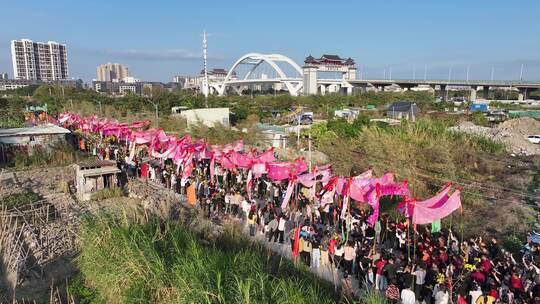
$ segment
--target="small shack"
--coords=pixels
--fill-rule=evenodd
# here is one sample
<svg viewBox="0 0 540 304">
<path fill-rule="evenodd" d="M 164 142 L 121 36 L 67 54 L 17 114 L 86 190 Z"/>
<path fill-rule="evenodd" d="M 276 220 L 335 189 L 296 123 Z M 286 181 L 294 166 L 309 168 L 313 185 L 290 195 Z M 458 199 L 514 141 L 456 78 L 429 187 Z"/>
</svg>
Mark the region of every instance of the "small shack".
<svg viewBox="0 0 540 304">
<path fill-rule="evenodd" d="M 0 144 L 25 145 L 49 145 L 65 138 L 65 134 L 71 133 L 69 130 L 53 124 L 48 123 L 48 124 L 29 127 L 18 128 L 0 129 Z"/>
<path fill-rule="evenodd" d="M 420 111 L 419 107 L 415 103 L 408 101 L 398 101 L 391 104 L 387 110 L 387 117 L 400 120 L 403 119 L 407 119 L 411 121 L 415 121 L 417 116 Z"/>
<path fill-rule="evenodd" d="M 93 194 L 100 190 L 108 188 L 114 188 L 118 186 L 118 174 L 122 172 L 117 166 L 115 161 L 97 160 L 93 161 L 88 161 L 75 164 L 76 178 L 77 198 L 82 201 L 90 200 Z"/>
<path fill-rule="evenodd" d="M 34 152 L 34 148 L 42 148 L 47 150 L 59 141 L 65 140 L 66 134 L 72 133 L 69 130 L 53 124 L 47 124 L 29 127 L 15 128 L 0 129 L 0 163 L 7 163 L 15 154 L 22 153 L 26 153 L 31 156 Z"/>
</svg>

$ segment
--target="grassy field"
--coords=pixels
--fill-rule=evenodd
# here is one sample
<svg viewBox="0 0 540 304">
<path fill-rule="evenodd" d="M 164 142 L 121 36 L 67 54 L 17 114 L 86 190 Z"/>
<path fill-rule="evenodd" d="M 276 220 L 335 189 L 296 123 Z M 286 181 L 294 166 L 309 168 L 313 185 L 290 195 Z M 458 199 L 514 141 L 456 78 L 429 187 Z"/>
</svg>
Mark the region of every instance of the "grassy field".
<svg viewBox="0 0 540 304">
<path fill-rule="evenodd" d="M 74 288 L 84 294 L 90 295 L 95 303 L 281 303 L 337 303 L 339 296 L 329 284 L 317 280 L 305 269 L 294 266 L 291 262 L 269 254 L 263 249 L 251 243 L 233 229 L 228 229 L 218 238 L 214 240 L 204 239 L 177 223 L 161 222 L 154 218 L 137 220 L 131 220 L 105 214 L 87 219 L 82 226 L 81 241 L 81 251 L 78 262 L 85 285 L 90 286 L 93 292 L 83 288 Z"/>
</svg>

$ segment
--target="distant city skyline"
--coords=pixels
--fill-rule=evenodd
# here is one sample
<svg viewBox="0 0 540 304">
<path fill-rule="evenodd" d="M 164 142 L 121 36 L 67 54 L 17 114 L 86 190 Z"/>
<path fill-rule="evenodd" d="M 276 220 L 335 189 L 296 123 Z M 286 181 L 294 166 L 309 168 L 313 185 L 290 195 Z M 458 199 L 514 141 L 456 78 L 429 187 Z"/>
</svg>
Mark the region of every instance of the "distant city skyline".
<svg viewBox="0 0 540 304">
<path fill-rule="evenodd" d="M 357 78 L 382 79 L 391 75 L 393 79 L 422 79 L 427 71 L 427 78 L 436 79 L 471 79 L 519 80 L 523 65 L 523 81 L 540 80 L 540 39 L 536 39 L 540 30 L 536 15 L 540 8 L 539 1 L 406 1 L 349 2 L 343 1 L 274 1 L 270 4 L 245 1 L 227 2 L 208 0 L 204 5 L 198 2 L 154 1 L 150 6 L 141 1 L 121 1 L 107 2 L 100 0 L 73 3 L 67 0 L 48 2 L 31 0 L 22 2 L 7 1 L 0 4 L 0 18 L 6 26 L 0 32 L 0 73 L 6 72 L 13 77 L 10 47 L 10 41 L 26 38 L 35 41 L 58 41 L 67 45 L 68 53 L 69 76 L 89 81 L 96 78 L 96 67 L 105 62 L 120 62 L 137 72 L 137 79 L 169 82 L 174 75 L 197 75 L 202 68 L 202 33 L 205 29 L 209 34 L 209 69 L 218 68 L 229 69 L 237 58 L 248 52 L 279 53 L 288 56 L 301 65 L 307 55 L 335 54 L 345 58 L 354 58 L 358 69 Z M 18 22 L 25 18 L 31 18 L 37 22 Z"/>
</svg>

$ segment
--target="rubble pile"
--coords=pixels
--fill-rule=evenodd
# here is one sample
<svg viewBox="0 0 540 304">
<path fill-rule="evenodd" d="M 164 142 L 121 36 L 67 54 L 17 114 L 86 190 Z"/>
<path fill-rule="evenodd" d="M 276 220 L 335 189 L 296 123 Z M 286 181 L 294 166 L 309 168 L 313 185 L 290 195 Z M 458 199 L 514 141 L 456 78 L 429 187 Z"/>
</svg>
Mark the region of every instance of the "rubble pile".
<svg viewBox="0 0 540 304">
<path fill-rule="evenodd" d="M 500 143 L 504 144 L 510 153 L 525 155 L 540 155 L 540 145 L 529 142 L 527 138 L 530 135 L 540 135 L 540 122 L 532 118 L 524 117 L 526 118 L 520 118 L 508 120 L 493 128 L 474 125 L 472 122 L 464 122 L 454 127 L 451 127 L 450 130 L 484 137 Z"/>
</svg>

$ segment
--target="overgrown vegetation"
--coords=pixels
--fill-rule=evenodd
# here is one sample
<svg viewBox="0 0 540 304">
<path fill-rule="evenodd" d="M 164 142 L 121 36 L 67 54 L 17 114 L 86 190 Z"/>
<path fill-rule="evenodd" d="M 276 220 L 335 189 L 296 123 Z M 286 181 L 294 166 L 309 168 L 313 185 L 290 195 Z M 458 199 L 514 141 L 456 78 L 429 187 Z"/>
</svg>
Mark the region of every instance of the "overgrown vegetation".
<svg viewBox="0 0 540 304">
<path fill-rule="evenodd" d="M 49 166 L 63 166 L 77 162 L 88 158 L 89 156 L 81 152 L 76 150 L 68 142 L 60 141 L 51 146 L 47 149 L 39 146 L 33 147 L 31 151 L 27 150 L 30 148 L 22 146 L 11 152 L 14 157 L 10 157 L 10 163 L 6 164 L 7 167 L 13 167 L 20 169 L 32 168 Z"/>
<path fill-rule="evenodd" d="M 41 199 L 40 195 L 34 192 L 30 191 L 26 191 L 26 192 L 10 194 L 0 199 L 0 205 L 2 208 L 11 209 L 34 203 Z"/>
<path fill-rule="evenodd" d="M 440 190 L 443 185 L 451 181 L 457 186 L 462 188 L 462 199 L 464 206 L 463 217 L 458 214 L 447 219 L 445 224 L 468 234 L 521 235 L 529 230 L 534 220 L 534 211 L 528 206 L 516 202 L 510 203 L 511 193 L 498 190 L 509 187 L 505 178 L 509 174 L 508 164 L 503 155 L 504 146 L 486 139 L 449 131 L 450 124 L 443 120 L 421 119 L 414 123 L 403 122 L 398 126 L 381 126 L 368 123 L 359 128 L 342 121 L 317 124 L 309 131 L 317 148 L 329 156 L 337 173 L 348 176 L 353 168 L 357 172 L 370 167 L 378 174 L 388 171 L 395 172 L 399 179 L 408 179 L 414 196 L 421 199 L 429 197 Z M 501 203 L 494 209 L 492 203 L 501 198 Z M 486 183 L 494 186 L 486 188 Z M 509 218 L 508 214 L 516 215 Z"/>
<path fill-rule="evenodd" d="M 78 259 L 78 264 L 87 285 L 92 287 L 106 303 L 128 303 L 132 302 L 161 303 L 335 303 L 338 298 L 329 286 L 317 280 L 305 269 L 301 270 L 287 261 L 275 256 L 268 256 L 264 250 L 250 243 L 236 231 L 228 230 L 215 241 L 202 239 L 186 228 L 175 223 L 160 221 L 154 218 L 139 222 L 125 218 L 121 219 L 105 214 L 95 217 L 87 218 L 82 225 L 81 240 L 81 253 Z"/>
<path fill-rule="evenodd" d="M 100 201 L 115 198 L 122 197 L 124 194 L 122 189 L 117 187 L 112 187 L 114 188 L 105 188 L 98 191 L 91 196 L 92 201 Z"/>
</svg>

